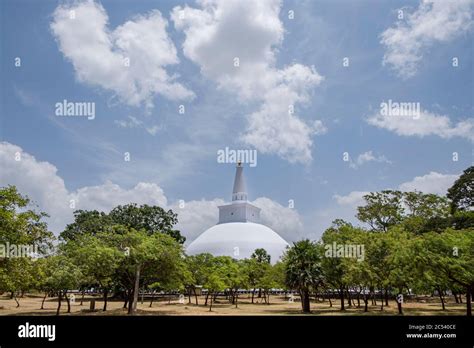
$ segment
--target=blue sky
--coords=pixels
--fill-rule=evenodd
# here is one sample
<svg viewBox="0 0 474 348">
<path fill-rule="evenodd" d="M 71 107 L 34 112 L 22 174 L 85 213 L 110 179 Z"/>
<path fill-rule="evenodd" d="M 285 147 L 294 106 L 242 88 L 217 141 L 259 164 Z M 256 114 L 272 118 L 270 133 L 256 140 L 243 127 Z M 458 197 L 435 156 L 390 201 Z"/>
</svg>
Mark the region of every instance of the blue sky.
<svg viewBox="0 0 474 348">
<path fill-rule="evenodd" d="M 190 240 L 217 221 L 217 203 L 229 200 L 235 165 L 217 163 L 216 152 L 222 148 L 258 150 L 258 166 L 245 169 L 250 198 L 269 211 L 264 221 L 290 241 L 306 236 L 317 238 L 335 217 L 352 218 L 362 192 L 401 187 L 442 194 L 460 172 L 472 164 L 474 71 L 473 62 L 472 1 L 419 2 L 415 1 L 259 1 L 260 5 L 233 2 L 127 1 L 75 2 L 8 0 L 1 2 L 1 95 L 0 138 L 2 142 L 0 185 L 14 184 L 57 220 L 50 222 L 56 233 L 71 218 L 70 199 L 76 199 L 79 208 L 105 210 L 129 200 L 145 203 L 158 203 L 177 210 L 182 217 L 181 227 Z M 407 128 L 392 119 L 369 123 L 379 111 L 381 102 L 389 100 L 420 103 L 424 115 Z M 63 100 L 95 103 L 96 119 L 55 116 L 55 104 Z M 131 73 L 101 73 L 116 58 L 129 55 L 142 65 Z M 295 114 L 289 117 L 273 102 L 292 94 L 288 104 L 294 103 Z M 233 52 L 242 58 L 241 70 L 218 65 Z M 166 76 L 150 91 L 142 87 L 164 72 Z M 163 93 L 160 88 L 178 84 L 182 92 Z M 72 25 L 64 16 L 73 8 L 78 16 Z M 91 23 L 109 17 L 105 30 Z M 18 150 L 24 155 L 20 164 L 11 158 Z M 351 162 L 343 161 L 343 152 L 350 154 Z M 295 209 L 286 208 L 290 199 L 295 201 Z M 106 37 L 111 46 L 99 41 L 96 37 Z M 138 88 L 132 93 L 126 88 L 135 83 Z M 131 154 L 131 162 L 124 161 L 125 151 Z M 179 105 L 185 105 L 185 114 L 178 114 Z M 179 199 L 187 203 L 183 209 L 177 207 Z M 15 67 L 15 57 L 21 58 L 21 67 Z M 343 67 L 343 57 L 349 58 L 349 67 Z M 459 66 L 452 67 L 453 56 L 458 58 Z M 177 17 L 182 9 L 185 16 L 182 23 Z M 119 46 L 122 39 L 133 48 Z M 150 35 L 134 35 L 144 29 Z M 453 152 L 458 152 L 458 161 L 453 161 Z M 401 8 L 405 18 L 397 20 Z M 100 62 L 100 74 L 94 62 Z M 152 61 L 153 69 L 145 65 Z"/>
</svg>

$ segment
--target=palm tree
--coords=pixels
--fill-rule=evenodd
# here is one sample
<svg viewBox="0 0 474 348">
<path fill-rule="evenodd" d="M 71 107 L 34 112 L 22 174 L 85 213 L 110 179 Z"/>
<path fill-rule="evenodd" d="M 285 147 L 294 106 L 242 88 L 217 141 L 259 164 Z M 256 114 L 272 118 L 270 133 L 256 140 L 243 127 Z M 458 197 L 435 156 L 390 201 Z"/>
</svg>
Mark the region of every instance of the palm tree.
<svg viewBox="0 0 474 348">
<path fill-rule="evenodd" d="M 285 266 L 285 281 L 290 288 L 298 290 L 300 294 L 303 313 L 310 313 L 310 290 L 316 287 L 322 281 L 322 276 L 320 264 L 321 258 L 319 250 L 316 244 L 307 239 L 305 239 L 294 243 L 292 247 L 288 249 L 284 256 Z"/>
</svg>

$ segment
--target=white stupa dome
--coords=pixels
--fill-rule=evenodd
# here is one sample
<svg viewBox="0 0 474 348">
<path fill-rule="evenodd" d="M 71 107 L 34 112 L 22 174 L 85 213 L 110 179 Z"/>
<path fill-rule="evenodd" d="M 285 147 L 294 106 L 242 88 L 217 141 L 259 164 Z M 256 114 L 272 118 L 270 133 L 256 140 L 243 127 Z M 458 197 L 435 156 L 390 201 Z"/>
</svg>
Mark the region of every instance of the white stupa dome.
<svg viewBox="0 0 474 348">
<path fill-rule="evenodd" d="M 218 207 L 219 209 L 219 220 L 218 224 L 208 229 L 193 241 L 187 248 L 187 252 L 190 256 L 202 253 L 208 253 L 218 256 L 229 256 L 238 259 L 250 258 L 256 249 L 263 248 L 271 257 L 271 262 L 274 263 L 278 261 L 289 244 L 274 231 L 268 227 L 260 223 L 260 209 L 247 201 L 247 194 L 242 165 L 239 163 L 236 170 L 232 198 L 232 203 Z"/>
<path fill-rule="evenodd" d="M 264 248 L 271 257 L 271 262 L 274 263 L 279 260 L 285 250 L 288 243 L 274 231 L 265 225 L 249 222 L 231 222 L 216 225 L 208 229 L 190 244 L 187 249 L 188 254 L 193 255 L 207 252 L 217 256 L 230 256 L 237 259 L 250 258 L 256 248 Z"/>
</svg>

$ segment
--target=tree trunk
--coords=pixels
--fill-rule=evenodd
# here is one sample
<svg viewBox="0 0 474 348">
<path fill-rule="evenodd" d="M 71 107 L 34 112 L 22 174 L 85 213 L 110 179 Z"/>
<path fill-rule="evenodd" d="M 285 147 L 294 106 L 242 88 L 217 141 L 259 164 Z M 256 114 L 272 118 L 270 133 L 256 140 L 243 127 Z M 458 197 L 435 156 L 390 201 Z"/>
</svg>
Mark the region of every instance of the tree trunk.
<svg viewBox="0 0 474 348">
<path fill-rule="evenodd" d="M 206 295 L 205 302 L 204 306 L 207 306 L 208 300 L 210 294 L 209 290 Z"/>
<path fill-rule="evenodd" d="M 198 305 L 198 298 L 197 293 L 195 288 L 193 288 L 193 290 L 195 298 L 196 305 Z"/>
<path fill-rule="evenodd" d="M 83 304 L 84 297 L 85 293 L 85 289 L 84 291 L 83 289 L 82 294 L 80 306 L 84 305 Z"/>
<path fill-rule="evenodd" d="M 368 312 L 368 295 L 366 294 L 364 294 L 364 312 Z"/>
<path fill-rule="evenodd" d="M 153 291 L 152 296 L 149 307 L 151 308 L 154 301 L 155 295 L 155 291 Z"/>
<path fill-rule="evenodd" d="M 103 297 L 104 301 L 103 311 L 106 311 L 107 310 L 108 294 L 108 289 L 104 289 L 103 293 Z"/>
<path fill-rule="evenodd" d="M 385 289 L 385 305 L 388 306 L 389 306 L 388 297 L 388 289 Z"/>
<path fill-rule="evenodd" d="M 381 294 L 381 311 L 383 311 L 384 307 L 383 291 L 382 287 L 381 289 L 380 292 L 381 290 L 380 296 Z"/>
<path fill-rule="evenodd" d="M 129 294 L 127 289 L 125 292 L 125 298 L 123 307 L 125 310 L 128 306 L 129 298 Z"/>
<path fill-rule="evenodd" d="M 133 303 L 134 293 L 134 289 L 130 289 L 128 293 L 128 301 L 127 306 L 128 310 L 128 314 L 133 314 Z"/>
<path fill-rule="evenodd" d="M 339 291 L 341 306 L 340 310 L 345 310 L 344 303 L 344 289 L 342 288 L 341 287 Z"/>
<path fill-rule="evenodd" d="M 47 297 L 48 293 L 49 292 L 45 292 L 45 294 L 42 301 L 41 310 L 45 309 L 44 308 L 44 303 Z"/>
<path fill-rule="evenodd" d="M 330 304 L 331 309 L 333 305 L 332 303 L 331 296 L 332 295 L 328 295 L 328 299 Z"/>
<path fill-rule="evenodd" d="M 305 290 L 301 291 L 302 297 L 302 308 L 304 313 L 310 313 L 310 300 L 309 293 L 308 289 L 303 289 Z"/>
<path fill-rule="evenodd" d="M 400 301 L 397 295 L 397 299 L 396 303 L 397 301 L 398 313 L 401 315 L 403 315 L 402 305 L 403 301 L 401 298 Z M 400 289 L 399 294 L 403 294 L 402 293 Z"/>
<path fill-rule="evenodd" d="M 456 293 L 454 291 L 453 294 L 456 304 L 460 303 L 459 302 L 459 300 Z"/>
<path fill-rule="evenodd" d="M 402 307 L 402 303 L 398 302 L 397 303 L 398 309 L 398 313 L 401 315 L 403 315 Z"/>
<path fill-rule="evenodd" d="M 138 265 L 137 265 L 135 275 L 135 282 L 134 286 L 132 303 L 130 304 L 129 305 L 129 310 L 128 314 L 135 314 L 137 309 L 138 300 L 139 290 L 140 270 L 140 266 Z"/>
<path fill-rule="evenodd" d="M 67 290 L 65 290 L 64 295 L 66 299 L 67 305 L 67 313 L 70 313 L 71 308 L 70 305 L 70 300 L 68 296 L 67 295 Z"/>
<path fill-rule="evenodd" d="M 16 295 L 14 295 L 14 299 L 17 305 L 16 308 L 20 307 L 20 304 L 18 300 Z"/>
<path fill-rule="evenodd" d="M 213 299 L 214 297 L 212 293 L 210 301 L 210 306 L 209 310 L 211 313 L 212 309 Z"/>
<path fill-rule="evenodd" d="M 467 316 L 472 316 L 471 296 L 471 289 L 468 285 L 466 293 L 466 301 L 467 307 L 466 305 L 467 312 Z"/>
<path fill-rule="evenodd" d="M 445 306 L 444 297 L 440 287 L 438 285 L 437 289 L 440 300 L 442 305 L 442 309 L 443 311 L 445 310 Z"/>
<path fill-rule="evenodd" d="M 60 311 L 62 298 L 62 294 L 61 289 L 58 293 L 58 305 L 56 315 L 59 315 Z"/>
<path fill-rule="evenodd" d="M 253 305 L 254 301 L 255 289 L 252 290 L 252 295 L 251 302 Z"/>
</svg>

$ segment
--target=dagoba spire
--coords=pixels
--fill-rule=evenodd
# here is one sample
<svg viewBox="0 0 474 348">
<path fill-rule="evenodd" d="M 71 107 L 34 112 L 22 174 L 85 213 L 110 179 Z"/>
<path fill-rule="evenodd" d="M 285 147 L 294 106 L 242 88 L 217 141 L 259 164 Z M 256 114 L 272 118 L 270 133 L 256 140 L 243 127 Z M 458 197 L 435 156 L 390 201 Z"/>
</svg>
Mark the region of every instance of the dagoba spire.
<svg viewBox="0 0 474 348">
<path fill-rule="evenodd" d="M 248 202 L 248 199 L 245 181 L 243 173 L 243 166 L 241 162 L 238 162 L 236 169 L 232 197 L 232 203 L 220 206 L 219 207 L 219 224 L 235 222 L 250 222 L 259 223 L 260 219 L 260 208 L 257 207 Z"/>
<path fill-rule="evenodd" d="M 243 175 L 243 167 L 241 162 L 239 161 L 236 168 L 236 172 L 234 182 L 232 197 L 232 201 L 247 201 L 247 193 L 244 176 Z"/>
</svg>

